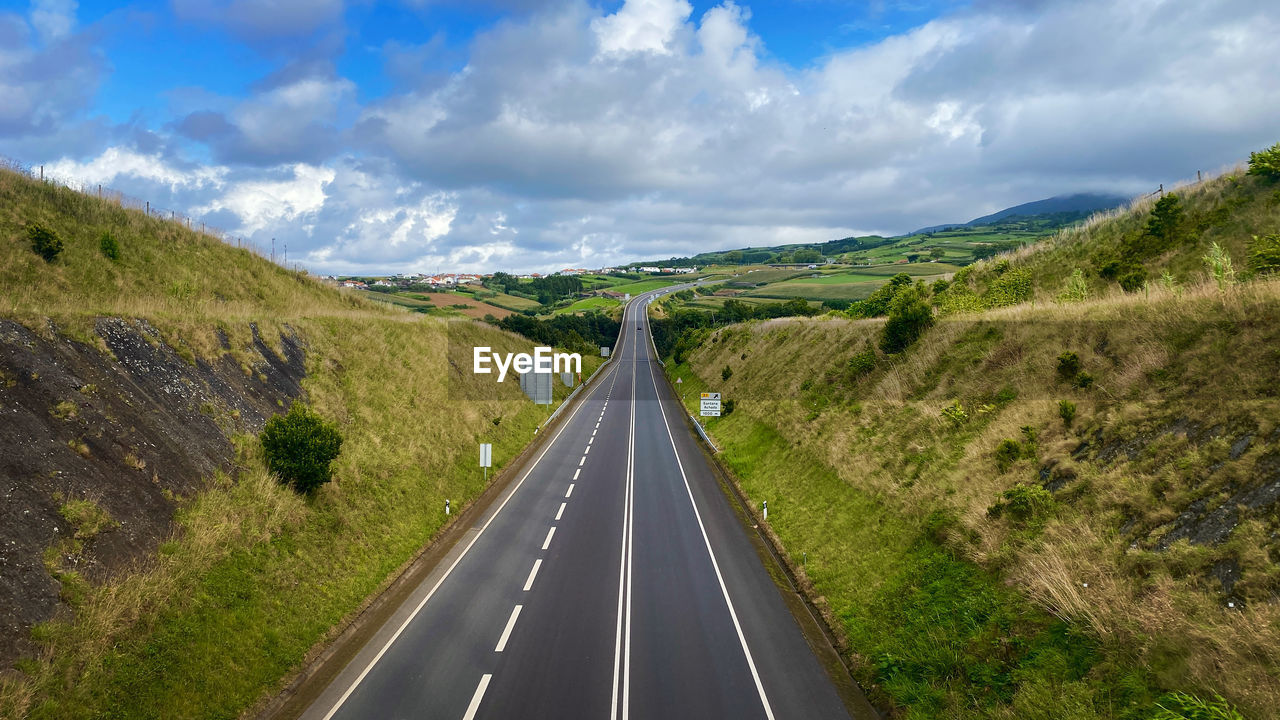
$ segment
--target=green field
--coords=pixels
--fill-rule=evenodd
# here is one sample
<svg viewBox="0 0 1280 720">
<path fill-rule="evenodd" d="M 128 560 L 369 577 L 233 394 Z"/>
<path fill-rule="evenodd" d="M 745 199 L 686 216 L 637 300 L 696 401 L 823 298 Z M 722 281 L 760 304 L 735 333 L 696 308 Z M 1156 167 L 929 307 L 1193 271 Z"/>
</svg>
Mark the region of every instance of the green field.
<svg viewBox="0 0 1280 720">
<path fill-rule="evenodd" d="M 579 300 L 568 306 L 556 310 L 551 313 L 554 315 L 569 314 L 574 314 L 591 310 L 602 310 L 619 306 L 621 304 L 619 300 L 605 297 L 592 297 Z"/>
<path fill-rule="evenodd" d="M 858 267 L 851 271 L 843 265 L 835 272 L 809 271 L 803 276 L 776 282 L 748 291 L 745 295 L 753 297 L 786 299 L 799 297 L 814 300 L 859 300 L 867 297 L 890 277 L 902 273 L 923 278 L 952 273 L 960 268 L 946 263 L 914 263 L 864 267 Z"/>
<path fill-rule="evenodd" d="M 652 279 L 616 285 L 611 289 L 616 292 L 627 293 L 635 295 L 645 292 L 662 288 L 685 281 L 687 280 L 658 279 Z"/>
<path fill-rule="evenodd" d="M 526 310 L 532 310 L 541 307 L 540 303 L 530 299 L 503 293 L 499 293 L 481 288 L 471 290 L 459 290 L 459 292 L 474 296 L 476 299 L 495 306 L 501 308 L 518 312 Z"/>
</svg>

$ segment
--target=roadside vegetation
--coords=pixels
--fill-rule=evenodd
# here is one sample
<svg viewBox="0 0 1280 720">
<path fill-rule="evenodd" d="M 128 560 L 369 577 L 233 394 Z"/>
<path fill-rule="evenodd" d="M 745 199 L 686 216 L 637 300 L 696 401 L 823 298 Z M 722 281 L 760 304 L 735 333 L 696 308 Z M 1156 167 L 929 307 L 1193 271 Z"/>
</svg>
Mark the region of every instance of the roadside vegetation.
<svg viewBox="0 0 1280 720">
<path fill-rule="evenodd" d="M 1036 246 L 966 267 L 953 278 L 925 282 L 903 274 L 845 310 L 814 317 L 748 322 L 701 331 L 694 344 L 660 346 L 687 399 L 710 389 L 735 402 L 735 412 L 707 423 L 723 458 L 755 505 L 769 501 L 767 531 L 775 537 L 837 633 L 860 681 L 878 703 L 910 718 L 1270 718 L 1280 706 L 1280 519 L 1280 386 L 1280 279 L 1274 277 L 1274 235 L 1280 226 L 1280 182 L 1265 171 L 1241 170 L 1156 198 L 1063 232 Z"/>
<path fill-rule="evenodd" d="M 172 496 L 173 525 L 156 552 L 104 580 L 88 580 L 77 572 L 99 537 L 119 531 L 99 505 L 79 498 L 49 498 L 77 533 L 45 552 L 45 567 L 63 586 L 64 611 L 31 631 L 41 651 L 0 676 L 0 717 L 61 718 L 232 718 L 276 692 L 314 646 L 331 636 L 446 524 L 445 499 L 457 510 L 485 489 L 475 458 L 476 443 L 492 442 L 495 465 L 506 465 L 526 444 L 549 410 L 532 405 L 513 383 L 481 388 L 469 369 L 471 345 L 488 345 L 501 352 L 528 351 L 531 341 L 480 322 L 426 317 L 343 293 L 202 234 L 106 202 L 9 172 L 0 172 L 0 315 L 44 336 L 65 336 L 109 354 L 93 325 L 98 317 L 143 318 L 158 332 L 155 339 L 194 364 L 233 361 L 252 376 L 264 352 L 281 353 L 279 337 L 296 335 L 306 354 L 305 396 L 310 411 L 341 434 L 341 444 L 321 442 L 329 471 L 292 479 L 332 477 L 303 496 L 278 481 L 254 428 L 245 428 L 231 412 L 209 406 L 238 448 L 231 471 L 196 480 L 199 492 Z M 28 228 L 37 223 L 61 240 L 62 250 L 49 261 L 34 249 Z M 121 471 L 163 476 L 172 470 L 129 454 Z M 50 422 L 73 422 L 76 404 L 65 401 L 49 408 Z M 599 365 L 598 352 L 584 356 L 584 375 Z M 108 394 L 119 388 L 84 386 L 81 393 Z M 268 347 L 255 350 L 255 331 Z"/>
</svg>

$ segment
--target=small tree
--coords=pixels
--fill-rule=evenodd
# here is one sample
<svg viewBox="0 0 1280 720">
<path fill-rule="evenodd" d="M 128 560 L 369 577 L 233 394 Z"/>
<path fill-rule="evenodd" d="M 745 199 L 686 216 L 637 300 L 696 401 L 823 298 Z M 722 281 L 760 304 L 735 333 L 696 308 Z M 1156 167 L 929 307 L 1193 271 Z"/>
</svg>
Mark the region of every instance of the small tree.
<svg viewBox="0 0 1280 720">
<path fill-rule="evenodd" d="M 727 381 L 733 376 L 733 372 L 730 366 L 726 365 L 722 371 L 722 380 Z"/>
<path fill-rule="evenodd" d="M 330 463 L 339 455 L 343 440 L 335 425 L 327 422 L 300 402 L 295 402 L 287 414 L 273 416 L 266 424 L 260 436 L 268 468 L 282 483 L 292 485 L 299 493 L 309 493 L 331 479 Z"/>
<path fill-rule="evenodd" d="M 1254 235 L 1249 246 L 1250 255 L 1248 262 L 1248 267 L 1259 275 L 1274 273 L 1280 271 L 1280 234 L 1273 234 L 1260 237 Z"/>
<path fill-rule="evenodd" d="M 896 353 L 905 349 L 917 340 L 934 323 L 933 308 L 925 301 L 923 290 L 914 286 L 908 286 L 899 292 L 894 298 L 889 311 L 889 315 L 881 334 L 880 347 L 885 353 Z"/>
<path fill-rule="evenodd" d="M 116 238 L 109 232 L 103 232 L 100 238 L 100 250 L 105 257 L 113 261 L 119 260 L 120 255 L 120 247 Z"/>
<path fill-rule="evenodd" d="M 1175 193 L 1169 193 L 1156 202 L 1147 221 L 1146 233 L 1162 240 L 1168 241 L 1173 239 L 1182 219 L 1183 213 L 1179 198 Z"/>
<path fill-rule="evenodd" d="M 40 224 L 33 224 L 27 227 L 27 234 L 34 252 L 38 254 L 47 262 L 53 262 L 62 251 L 64 246 L 60 237 L 52 229 Z"/>
<path fill-rule="evenodd" d="M 1251 152 L 1250 157 L 1248 174 L 1261 176 L 1270 179 L 1280 178 L 1280 142 L 1269 148 L 1258 152 Z"/>
</svg>

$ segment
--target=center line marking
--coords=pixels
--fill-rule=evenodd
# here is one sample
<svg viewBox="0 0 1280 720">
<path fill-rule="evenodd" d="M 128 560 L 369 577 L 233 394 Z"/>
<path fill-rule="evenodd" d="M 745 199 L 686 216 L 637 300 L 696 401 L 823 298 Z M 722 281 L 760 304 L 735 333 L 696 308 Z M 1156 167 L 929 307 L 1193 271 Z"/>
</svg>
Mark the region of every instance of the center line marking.
<svg viewBox="0 0 1280 720">
<path fill-rule="evenodd" d="M 542 559 L 538 558 L 534 563 L 523 588 L 523 592 L 528 592 L 531 588 L 542 563 Z"/>
<path fill-rule="evenodd" d="M 567 498 L 571 497 L 572 493 L 574 489 L 575 485 L 574 483 L 570 483 L 570 484 L 566 493 L 565 497 Z"/>
<path fill-rule="evenodd" d="M 503 652 L 523 605 L 515 605 L 511 615 L 496 647 L 494 652 Z"/>
<path fill-rule="evenodd" d="M 492 677 L 492 674 L 484 674 L 479 683 L 463 718 L 463 720 L 473 720 L 478 710 L 479 706 Z"/>
<path fill-rule="evenodd" d="M 577 480 L 581 471 L 581 469 L 576 469 L 573 478 L 573 480 Z"/>
<path fill-rule="evenodd" d="M 584 455 L 580 460 L 579 467 L 582 467 L 585 462 L 585 453 Z"/>
<path fill-rule="evenodd" d="M 563 513 L 566 508 L 567 503 L 562 502 L 555 517 L 555 521 L 560 521 Z"/>
<path fill-rule="evenodd" d="M 593 443 L 595 435 L 596 435 L 594 431 L 590 439 L 589 437 L 588 446 L 589 446 Z"/>
<path fill-rule="evenodd" d="M 557 527 L 551 526 L 545 539 L 541 549 L 545 551 L 548 549 L 550 543 Z"/>
<path fill-rule="evenodd" d="M 588 455 L 591 448 L 590 442 L 586 447 L 584 451 L 584 458 L 587 453 Z"/>
</svg>

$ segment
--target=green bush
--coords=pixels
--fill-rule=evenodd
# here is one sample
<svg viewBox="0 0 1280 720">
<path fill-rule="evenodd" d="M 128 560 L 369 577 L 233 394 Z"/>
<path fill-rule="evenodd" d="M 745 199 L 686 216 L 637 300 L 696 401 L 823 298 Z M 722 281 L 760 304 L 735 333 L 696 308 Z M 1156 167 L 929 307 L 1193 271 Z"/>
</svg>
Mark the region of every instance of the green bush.
<svg viewBox="0 0 1280 720">
<path fill-rule="evenodd" d="M 1265 150 L 1251 153 L 1250 156 L 1248 174 L 1261 176 L 1272 179 L 1280 178 L 1280 142 Z"/>
<path fill-rule="evenodd" d="M 284 484 L 292 485 L 299 493 L 309 493 L 331 479 L 330 463 L 339 455 L 343 440 L 335 425 L 326 422 L 318 415 L 299 402 L 295 402 L 287 414 L 273 416 L 266 424 L 260 436 L 268 468 Z"/>
<path fill-rule="evenodd" d="M 33 251 L 40 255 L 46 262 L 53 262 L 63 250 L 64 246 L 60 237 L 52 230 L 42 224 L 33 224 L 27 227 L 27 235 Z"/>
<path fill-rule="evenodd" d="M 990 307 L 1000 307 L 1014 305 L 1028 301 L 1032 295 L 1032 279 L 1029 271 L 1023 268 L 1003 272 L 1000 276 L 991 282 L 984 297 L 986 304 Z M 1000 262 L 1007 264 L 1007 259 Z"/>
<path fill-rule="evenodd" d="M 733 372 L 730 366 L 726 365 L 722 370 L 722 380 L 727 381 L 733 376 Z"/>
<path fill-rule="evenodd" d="M 722 409 L 722 416 L 727 416 L 731 414 L 735 410 L 736 406 L 736 401 L 733 399 L 729 399 L 724 401 Z"/>
<path fill-rule="evenodd" d="M 1022 446 L 1018 441 L 1011 439 L 1004 439 L 997 447 L 994 454 L 995 461 L 1000 472 L 1004 472 L 1008 470 L 1012 464 L 1022 456 Z"/>
<path fill-rule="evenodd" d="M 1147 270 L 1141 266 L 1137 266 L 1120 277 L 1118 282 L 1123 290 L 1127 292 L 1135 292 L 1143 288 L 1146 283 L 1148 276 Z"/>
<path fill-rule="evenodd" d="M 1260 237 L 1254 235 L 1249 245 L 1249 254 L 1248 267 L 1259 275 L 1272 273 L 1280 271 L 1280 234 L 1272 234 Z"/>
<path fill-rule="evenodd" d="M 956 427 L 963 425 L 968 421 L 969 415 L 957 398 L 949 405 L 942 408 L 941 414 Z"/>
<path fill-rule="evenodd" d="M 876 363 L 876 356 L 874 350 L 867 349 L 856 354 L 849 360 L 848 364 L 849 372 L 855 380 L 868 374 L 874 370 Z"/>
<path fill-rule="evenodd" d="M 103 232 L 100 238 L 100 250 L 104 257 L 114 261 L 118 260 L 120 256 L 120 247 L 118 241 L 110 232 Z"/>
<path fill-rule="evenodd" d="M 997 517 L 1005 515 L 1017 522 L 1022 523 L 1043 517 L 1052 508 L 1053 500 L 1051 493 L 1039 486 L 1019 484 L 1007 490 L 1002 494 L 1003 500 L 998 502 L 988 510 L 988 514 Z"/>
<path fill-rule="evenodd" d="M 933 309 L 924 299 L 922 291 L 918 288 L 912 286 L 900 291 L 894 299 L 880 339 L 880 348 L 887 353 L 895 353 L 904 350 L 918 339 L 934 322 Z"/>
<path fill-rule="evenodd" d="M 1059 415 L 1065 426 L 1069 428 L 1073 424 L 1076 414 L 1076 405 L 1071 400 L 1059 400 Z"/>
<path fill-rule="evenodd" d="M 1080 389 L 1086 389 L 1092 386 L 1094 382 L 1094 378 L 1089 372 L 1081 370 L 1083 371 L 1078 372 L 1072 380 L 1073 387 Z"/>
<path fill-rule="evenodd" d="M 1065 351 L 1058 356 L 1057 361 L 1057 374 L 1060 380 L 1071 380 L 1077 376 L 1081 369 L 1081 362 L 1077 354 L 1072 351 Z"/>
</svg>

